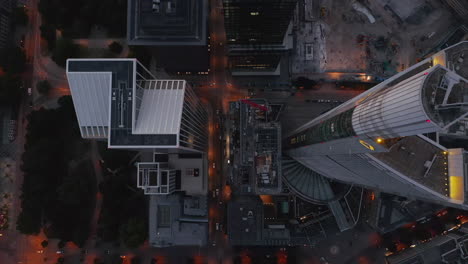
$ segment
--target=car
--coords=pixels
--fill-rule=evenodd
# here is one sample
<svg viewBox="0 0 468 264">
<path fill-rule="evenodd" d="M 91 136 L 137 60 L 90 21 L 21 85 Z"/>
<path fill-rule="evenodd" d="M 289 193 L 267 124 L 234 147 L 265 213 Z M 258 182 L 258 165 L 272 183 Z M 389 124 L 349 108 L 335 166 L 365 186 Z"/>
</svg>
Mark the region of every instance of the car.
<svg viewBox="0 0 468 264">
<path fill-rule="evenodd" d="M 216 164 L 214 163 L 213 162 L 212 167 L 215 169 L 216 168 Z"/>
<path fill-rule="evenodd" d="M 29 102 L 29 107 L 32 108 L 33 107 L 33 103 L 31 102 Z"/>
<path fill-rule="evenodd" d="M 42 254 L 43 252 L 43 250 L 37 250 L 38 255 L 39 254 Z"/>
<path fill-rule="evenodd" d="M 31 96 L 32 94 L 32 88 L 28 88 L 27 91 L 28 95 Z"/>
<path fill-rule="evenodd" d="M 110 255 L 111 251 L 110 253 L 110 250 L 105 250 L 105 254 Z"/>
<path fill-rule="evenodd" d="M 215 224 L 216 230 L 219 230 L 220 225 L 218 224 L 220 223 L 217 223 Z"/>
<path fill-rule="evenodd" d="M 215 191 L 217 197 L 219 194 L 219 189 L 217 189 Z"/>
<path fill-rule="evenodd" d="M 57 249 L 56 254 L 62 254 L 65 252 L 62 250 L 58 250 Z"/>
</svg>

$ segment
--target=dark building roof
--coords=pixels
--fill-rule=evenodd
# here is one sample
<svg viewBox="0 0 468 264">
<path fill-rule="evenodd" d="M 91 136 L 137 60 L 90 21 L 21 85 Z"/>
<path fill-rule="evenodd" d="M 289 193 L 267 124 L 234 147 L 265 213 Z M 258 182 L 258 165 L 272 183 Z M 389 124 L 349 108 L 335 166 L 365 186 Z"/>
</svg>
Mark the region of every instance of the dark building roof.
<svg viewBox="0 0 468 264">
<path fill-rule="evenodd" d="M 232 245 L 260 245 L 264 242 L 262 241 L 263 221 L 263 209 L 262 202 L 258 196 L 241 196 L 230 201 L 227 208 L 228 221 L 228 234 Z"/>
<path fill-rule="evenodd" d="M 169 46 L 180 45 L 184 46 L 189 45 L 206 45 L 207 35 L 207 0 L 162 0 L 158 1 L 144 0 L 128 0 L 127 28 L 127 36 L 129 44 L 134 45 Z"/>
</svg>

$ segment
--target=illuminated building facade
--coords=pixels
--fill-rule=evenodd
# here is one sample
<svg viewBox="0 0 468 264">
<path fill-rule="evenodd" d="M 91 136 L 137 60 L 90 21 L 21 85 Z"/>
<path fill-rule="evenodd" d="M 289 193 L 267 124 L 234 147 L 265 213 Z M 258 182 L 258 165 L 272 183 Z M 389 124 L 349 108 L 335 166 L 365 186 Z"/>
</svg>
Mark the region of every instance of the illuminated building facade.
<svg viewBox="0 0 468 264">
<path fill-rule="evenodd" d="M 358 185 L 406 197 L 437 202 L 447 205 L 465 208 L 466 183 L 465 179 L 466 171 L 465 152 L 462 148 L 448 149 L 428 137 L 428 133 L 439 132 L 468 115 L 468 63 L 464 56 L 468 53 L 468 42 L 462 42 L 436 54 L 381 83 L 371 89 L 334 109 L 305 124 L 286 137 L 283 143 L 283 150 L 292 158 L 318 173 L 334 180 Z"/>
</svg>

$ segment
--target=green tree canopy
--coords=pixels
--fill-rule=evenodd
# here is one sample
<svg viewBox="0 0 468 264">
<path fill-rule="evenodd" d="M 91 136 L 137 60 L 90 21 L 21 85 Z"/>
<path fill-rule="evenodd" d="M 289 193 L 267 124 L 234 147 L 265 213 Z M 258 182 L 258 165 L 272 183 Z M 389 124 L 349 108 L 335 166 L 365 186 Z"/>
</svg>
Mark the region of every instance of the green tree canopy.
<svg viewBox="0 0 468 264">
<path fill-rule="evenodd" d="M 45 248 L 48 246 L 48 241 L 47 240 L 43 240 L 41 243 L 41 245 L 44 249 Z"/>
<path fill-rule="evenodd" d="M 47 46 L 49 51 L 50 51 L 54 50 L 56 43 L 56 28 L 52 24 L 42 23 L 42 24 L 40 27 L 41 33 L 41 37 L 45 39 L 47 42 Z"/>
<path fill-rule="evenodd" d="M 151 59 L 151 55 L 149 51 L 146 47 L 142 46 L 129 46 L 129 51 L 128 58 L 135 58 L 146 67 L 149 68 L 150 63 Z"/>
<path fill-rule="evenodd" d="M 18 216 L 16 226 L 17 230 L 24 234 L 31 235 L 35 235 L 40 232 L 41 224 L 41 211 L 33 204 L 26 202 L 22 201 L 22 210 Z"/>
<path fill-rule="evenodd" d="M 133 257 L 131 260 L 131 264 L 141 264 L 141 258 L 137 256 Z"/>
<path fill-rule="evenodd" d="M 122 52 L 123 48 L 121 44 L 119 42 L 113 41 L 108 47 L 111 52 L 116 54 L 120 54 Z"/>
<path fill-rule="evenodd" d="M 23 25 L 23 26 L 27 25 L 28 21 L 28 17 L 27 13 L 26 8 L 21 6 L 22 7 L 17 7 L 13 9 L 13 22 L 18 25 Z"/>
<path fill-rule="evenodd" d="M 122 240 L 128 248 L 135 248 L 139 246 L 146 240 L 147 234 L 147 229 L 146 224 L 142 219 L 138 218 L 130 218 L 127 223 L 123 224 L 120 229 L 120 235 Z"/>
<path fill-rule="evenodd" d="M 56 45 L 52 55 L 52 59 L 60 66 L 65 67 L 66 63 L 67 58 L 74 58 L 79 56 L 79 46 L 75 44 L 74 44 L 72 40 L 67 38 L 61 38 L 56 41 Z"/>
<path fill-rule="evenodd" d="M 43 95 L 47 95 L 51 89 L 52 87 L 48 80 L 41 80 L 36 84 L 36 88 L 39 93 Z"/>
</svg>

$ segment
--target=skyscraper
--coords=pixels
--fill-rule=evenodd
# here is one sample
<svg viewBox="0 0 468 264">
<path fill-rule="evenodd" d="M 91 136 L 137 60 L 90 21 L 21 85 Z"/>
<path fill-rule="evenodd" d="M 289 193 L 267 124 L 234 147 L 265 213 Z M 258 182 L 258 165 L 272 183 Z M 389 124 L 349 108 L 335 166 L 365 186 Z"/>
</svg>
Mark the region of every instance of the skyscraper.
<svg viewBox="0 0 468 264">
<path fill-rule="evenodd" d="M 0 48 L 4 48 L 7 44 L 10 33 L 11 16 L 12 12 L 12 4 L 11 0 L 0 0 Z"/>
<path fill-rule="evenodd" d="M 283 148 L 288 155 L 305 166 L 324 176 L 339 181 L 358 185 L 402 196 L 431 201 L 462 208 L 467 208 L 465 196 L 466 155 L 463 149 L 448 149 L 438 143 L 437 139 L 429 138 L 428 133 L 441 131 L 460 119 L 468 115 L 468 62 L 465 54 L 468 54 L 468 42 L 461 42 L 434 55 L 381 83 L 364 93 L 303 125 L 285 138 Z"/>
<path fill-rule="evenodd" d="M 269 1 L 255 0 L 223 0 L 227 43 L 229 47 L 230 66 L 233 74 L 279 74 L 279 64 L 281 57 L 286 51 L 292 47 L 288 35 L 288 31 L 292 30 L 291 20 L 296 4 L 297 0 L 273 0 Z"/>
<path fill-rule="evenodd" d="M 137 187 L 143 189 L 145 195 L 149 195 L 149 241 L 152 246 L 161 247 L 176 245 L 205 245 L 208 231 L 207 190 L 207 172 L 206 155 L 208 140 L 207 111 L 185 80 L 159 80 L 135 59 L 68 59 L 66 72 L 82 138 L 107 140 L 108 148 L 140 150 L 137 166 Z"/>
<path fill-rule="evenodd" d="M 86 138 L 107 139 L 109 148 L 136 149 L 156 150 L 160 152 L 205 152 L 207 148 L 207 112 L 187 82 L 183 80 L 158 80 L 142 65 L 135 59 L 68 59 L 67 64 L 67 75 L 82 137 Z"/>
</svg>

